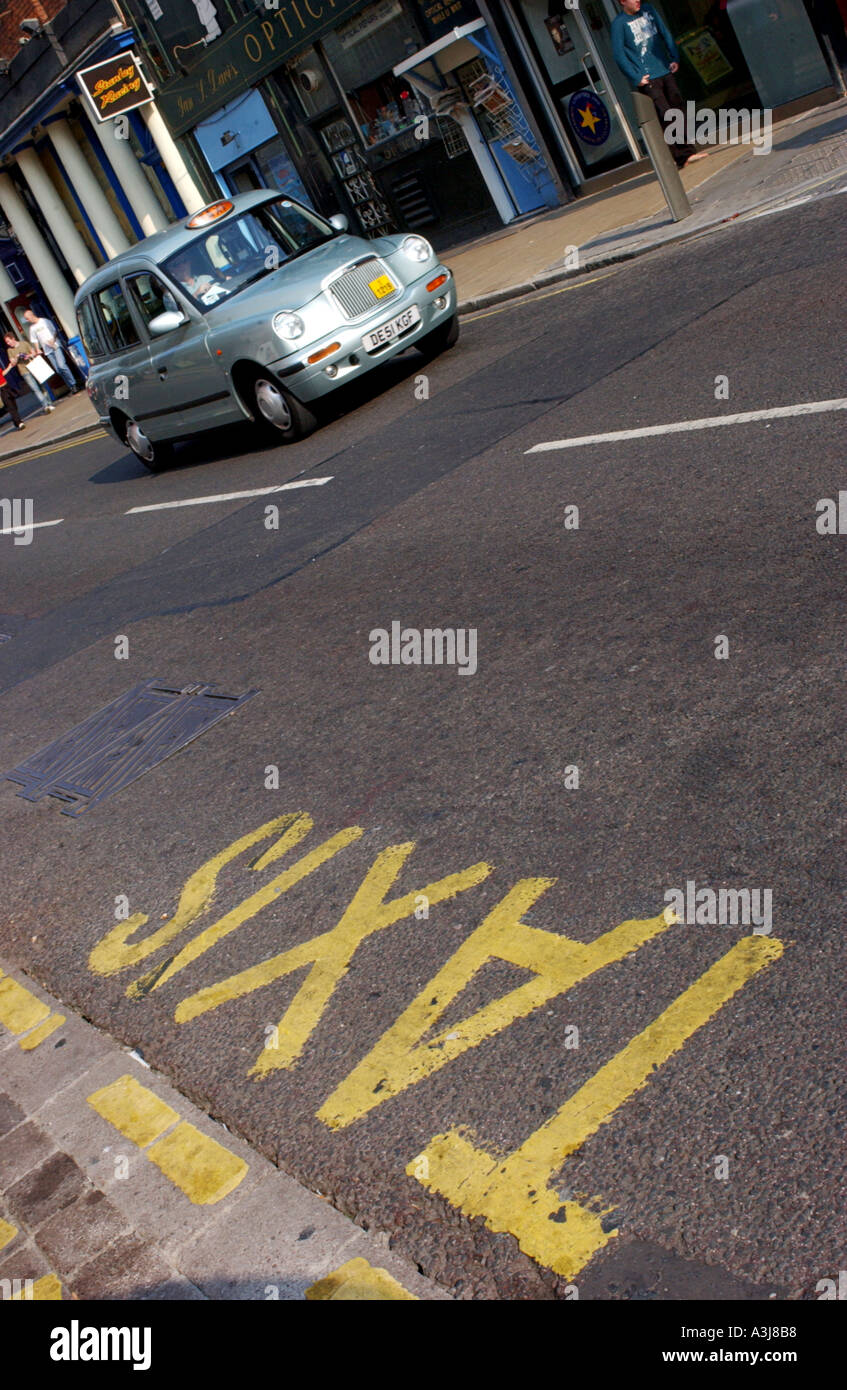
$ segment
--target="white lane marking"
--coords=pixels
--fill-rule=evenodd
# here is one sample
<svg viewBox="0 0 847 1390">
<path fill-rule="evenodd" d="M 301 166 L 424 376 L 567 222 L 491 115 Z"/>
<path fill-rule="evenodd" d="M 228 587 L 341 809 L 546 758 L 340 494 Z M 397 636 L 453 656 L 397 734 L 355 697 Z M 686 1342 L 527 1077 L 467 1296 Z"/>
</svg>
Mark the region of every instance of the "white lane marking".
<svg viewBox="0 0 847 1390">
<path fill-rule="evenodd" d="M 276 493 L 287 490 L 324 485 L 333 479 L 329 477 L 299 480 L 284 484 L 231 493 L 205 496 L 133 507 L 123 514 L 127 515 L 151 511 L 239 500 Z"/>
<path fill-rule="evenodd" d="M 563 449 L 599 443 L 604 443 L 725 426 L 847 409 L 847 397 L 816 402 L 802 403 L 794 405 L 645 427 L 635 429 L 550 441 L 538 444 L 525 451 L 526 454 Z"/>
<path fill-rule="evenodd" d="M 16 526 L 0 529 L 0 535 L 21 535 L 24 531 L 46 527 L 54 526 L 62 523 L 63 517 L 55 520 L 45 521 L 37 523 L 23 523 L 19 526 Z"/>
</svg>

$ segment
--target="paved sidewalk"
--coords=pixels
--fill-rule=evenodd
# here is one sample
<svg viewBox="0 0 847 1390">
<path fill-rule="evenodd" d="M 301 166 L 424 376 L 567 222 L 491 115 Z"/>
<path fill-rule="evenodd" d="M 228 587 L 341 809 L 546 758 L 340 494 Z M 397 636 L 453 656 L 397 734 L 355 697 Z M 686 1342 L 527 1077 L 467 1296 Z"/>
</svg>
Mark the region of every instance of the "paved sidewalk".
<svg viewBox="0 0 847 1390">
<path fill-rule="evenodd" d="M 822 185 L 847 176 L 847 103 L 844 99 L 775 126 L 772 152 L 758 155 L 749 145 L 720 147 L 710 158 L 694 163 L 682 173 L 693 215 L 674 224 L 652 172 L 575 203 L 442 254 L 456 276 L 461 312 L 467 312 L 526 293 L 574 274 L 644 253 L 669 242 L 692 237 L 744 215 L 818 191 Z M 579 250 L 579 270 L 567 268 L 568 247 Z"/>
<path fill-rule="evenodd" d="M 0 1302 L 3 1298 L 149 1300 L 449 1300 L 450 1294 L 421 1276 L 409 1262 L 393 1254 L 380 1233 L 366 1233 L 319 1195 L 309 1192 L 191 1104 L 144 1063 L 33 984 L 18 969 L 0 970 Z"/>
<path fill-rule="evenodd" d="M 47 447 L 61 440 L 84 435 L 92 430 L 101 430 L 96 413 L 85 390 L 57 401 L 53 413 L 43 414 L 35 401 L 33 410 L 28 405 L 30 398 L 26 396 L 20 399 L 19 404 L 26 429 L 22 432 L 17 431 L 5 415 L 0 420 L 0 464 L 3 459 L 24 456 Z M 0 488 L 0 493 L 5 493 L 5 489 Z"/>
<path fill-rule="evenodd" d="M 720 148 L 709 158 L 693 164 L 681 174 L 692 206 L 692 216 L 674 224 L 652 171 L 592 196 L 577 199 L 564 208 L 537 216 L 442 254 L 455 273 L 462 314 L 520 296 L 585 271 L 630 258 L 669 243 L 694 237 L 744 216 L 753 216 L 805 196 L 816 196 L 847 177 L 847 100 L 840 100 L 775 126 L 772 152 L 763 155 L 742 144 Z M 31 417 L 22 436 L 0 421 L 0 462 L 34 453 L 59 441 L 84 435 L 100 426 L 86 394 L 60 402 L 52 415 Z M 578 269 L 571 267 L 570 247 L 579 251 Z"/>
</svg>

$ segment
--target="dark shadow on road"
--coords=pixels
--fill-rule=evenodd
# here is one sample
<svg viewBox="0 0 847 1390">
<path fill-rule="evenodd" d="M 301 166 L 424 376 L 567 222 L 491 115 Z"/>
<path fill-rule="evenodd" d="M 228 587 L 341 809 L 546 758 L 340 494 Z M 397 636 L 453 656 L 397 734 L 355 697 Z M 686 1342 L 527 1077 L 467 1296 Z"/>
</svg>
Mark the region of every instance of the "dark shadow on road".
<svg viewBox="0 0 847 1390">
<path fill-rule="evenodd" d="M 171 473 L 215 462 L 231 460 L 261 451 L 268 451 L 286 447 L 277 438 L 265 436 L 247 421 L 207 431 L 177 444 L 174 460 L 163 472 Z M 426 369 L 426 359 L 416 350 L 411 348 L 357 381 L 342 387 L 312 407 L 318 419 L 318 431 L 359 407 L 370 403 L 410 377 Z M 151 476 L 149 470 L 128 449 L 111 463 L 90 477 L 89 481 L 98 484 L 114 484 Z"/>
</svg>

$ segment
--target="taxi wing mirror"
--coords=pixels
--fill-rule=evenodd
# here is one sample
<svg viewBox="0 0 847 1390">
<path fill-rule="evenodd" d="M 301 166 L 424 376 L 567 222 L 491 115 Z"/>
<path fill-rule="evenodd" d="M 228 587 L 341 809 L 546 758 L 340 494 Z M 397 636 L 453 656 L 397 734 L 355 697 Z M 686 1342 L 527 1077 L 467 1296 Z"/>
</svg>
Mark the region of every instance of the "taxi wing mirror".
<svg viewBox="0 0 847 1390">
<path fill-rule="evenodd" d="M 178 310 L 166 310 L 150 320 L 148 326 L 151 333 L 158 336 L 171 332 L 187 322 L 186 316 Z"/>
<path fill-rule="evenodd" d="M 342 213 L 337 213 L 332 215 L 329 219 L 330 223 L 337 232 L 342 233 L 347 232 L 349 225 L 349 221 L 346 215 Z"/>
</svg>

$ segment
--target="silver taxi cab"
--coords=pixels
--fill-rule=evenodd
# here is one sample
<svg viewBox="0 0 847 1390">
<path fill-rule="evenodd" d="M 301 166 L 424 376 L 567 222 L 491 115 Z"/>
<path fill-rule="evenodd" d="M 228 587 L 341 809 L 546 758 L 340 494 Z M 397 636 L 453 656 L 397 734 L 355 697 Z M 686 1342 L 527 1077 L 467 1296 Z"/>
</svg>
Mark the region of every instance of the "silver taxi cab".
<svg viewBox="0 0 847 1390">
<path fill-rule="evenodd" d="M 327 220 L 278 191 L 260 190 L 221 200 L 140 242 L 99 269 L 76 291 L 75 306 L 82 338 L 91 363 L 88 390 L 102 424 L 154 471 L 166 465 L 176 440 L 238 420 L 251 420 L 281 442 L 296 441 L 316 425 L 310 405 L 414 344 L 429 357 L 453 345 L 459 334 L 453 275 L 422 236 L 404 233 L 368 241 L 349 234 L 342 214 Z"/>
</svg>

